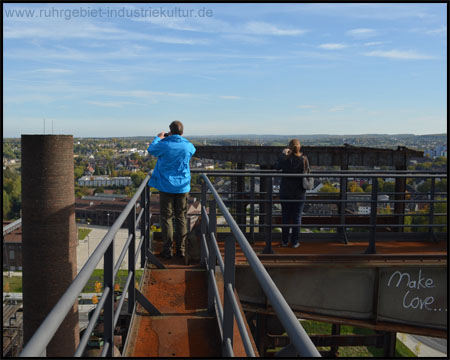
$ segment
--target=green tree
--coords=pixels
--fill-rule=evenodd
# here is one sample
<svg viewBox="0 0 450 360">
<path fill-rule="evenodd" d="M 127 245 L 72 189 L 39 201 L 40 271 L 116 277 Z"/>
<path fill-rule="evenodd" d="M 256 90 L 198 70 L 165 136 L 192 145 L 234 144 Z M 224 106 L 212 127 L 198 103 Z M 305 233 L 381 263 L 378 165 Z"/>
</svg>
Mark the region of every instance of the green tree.
<svg viewBox="0 0 450 360">
<path fill-rule="evenodd" d="M 360 187 L 356 181 L 350 181 L 348 184 L 348 191 L 353 192 L 364 192 L 362 188 Z"/>
<path fill-rule="evenodd" d="M 378 192 L 386 191 L 384 189 L 385 182 L 384 179 L 380 178 L 377 178 L 378 186 Z"/>
<path fill-rule="evenodd" d="M 383 187 L 383 192 L 395 192 L 395 183 L 393 182 L 386 182 Z"/>
<path fill-rule="evenodd" d="M 434 206 L 434 215 L 435 213 L 433 224 L 446 224 L 447 226 L 447 217 L 445 214 L 447 214 L 447 202 L 444 202 L 440 203 L 435 203 Z M 447 233 L 447 227 L 442 227 L 444 228 L 435 228 L 434 232 L 443 232 Z M 447 198 L 441 197 L 437 197 L 436 200 L 447 200 Z M 435 215 L 437 214 L 443 214 L 445 215 Z"/>
<path fill-rule="evenodd" d="M 141 157 L 138 152 L 135 152 L 131 154 L 130 159 L 133 160 L 141 160 Z"/>
<path fill-rule="evenodd" d="M 134 187 L 139 187 L 144 179 L 145 179 L 146 175 L 144 172 L 138 171 L 131 174 L 131 177 Z"/>
<path fill-rule="evenodd" d="M 425 163 L 417 164 L 416 166 L 416 170 L 431 170 L 432 166 L 432 162 L 423 162 Z"/>
<path fill-rule="evenodd" d="M 84 171 L 85 167 L 83 166 L 76 166 L 74 170 L 74 176 L 75 180 L 78 180 L 84 173 Z"/>
<path fill-rule="evenodd" d="M 432 167 L 440 168 L 441 167 L 447 167 L 447 163 L 448 161 L 446 157 L 442 156 L 438 157 L 437 157 L 433 160 Z"/>
<path fill-rule="evenodd" d="M 326 182 L 319 190 L 319 192 L 330 193 L 335 193 L 339 192 L 339 189 L 338 189 L 331 184 L 330 182 Z"/>
<path fill-rule="evenodd" d="M 435 186 L 436 192 L 447 192 L 448 190 L 448 186 L 447 179 L 443 179 L 439 181 L 437 181 Z"/>
<path fill-rule="evenodd" d="M 9 196 L 5 190 L 3 190 L 3 207 L 2 205 L 3 211 L 3 218 L 4 220 L 8 219 L 8 216 L 11 209 L 11 202 Z"/>
<path fill-rule="evenodd" d="M 417 187 L 417 190 L 420 192 L 425 193 L 430 192 L 431 188 L 431 179 L 427 179 L 421 184 Z"/>
<path fill-rule="evenodd" d="M 132 197 L 134 195 L 135 191 L 132 187 L 127 186 L 124 188 L 124 192 L 128 197 Z"/>
</svg>

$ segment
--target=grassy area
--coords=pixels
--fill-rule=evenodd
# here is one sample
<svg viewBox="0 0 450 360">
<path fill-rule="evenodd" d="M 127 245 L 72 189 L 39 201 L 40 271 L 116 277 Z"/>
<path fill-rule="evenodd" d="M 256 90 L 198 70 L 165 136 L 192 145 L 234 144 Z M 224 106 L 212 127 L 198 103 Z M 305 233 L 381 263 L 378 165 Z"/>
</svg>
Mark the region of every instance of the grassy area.
<svg viewBox="0 0 450 360">
<path fill-rule="evenodd" d="M 352 347 L 339 347 L 339 357 L 383 357 L 384 355 L 383 349 L 371 346 L 367 347 L 363 346 L 356 346 Z M 325 334 L 331 334 L 332 325 L 327 323 L 306 320 L 300 322 L 308 334 L 318 334 L 316 335 Z M 374 330 L 343 325 L 340 332 L 343 335 L 368 335 L 375 334 Z M 415 357 L 417 356 L 398 339 L 397 338 L 395 357 Z M 328 347 L 317 348 L 320 351 L 327 351 L 331 349 Z"/>
<path fill-rule="evenodd" d="M 13 276 L 11 277 L 3 276 L 3 292 L 22 292 L 22 277 L 20 276 Z"/>
<path fill-rule="evenodd" d="M 84 240 L 88 234 L 92 231 L 91 229 L 83 228 L 78 228 L 78 240 Z"/>
<path fill-rule="evenodd" d="M 101 289 L 103 289 L 103 269 L 95 269 L 88 282 L 82 291 L 85 293 L 100 292 L 103 290 L 97 291 L 96 284 L 97 282 L 101 284 Z M 119 284 L 121 290 L 123 290 L 124 285 L 125 285 L 128 274 L 128 270 L 119 270 L 119 271 L 115 279 L 115 284 Z M 143 270 L 136 270 L 136 282 L 139 284 L 141 277 L 143 273 Z"/>
<path fill-rule="evenodd" d="M 94 271 L 85 287 L 84 286 L 83 292 L 88 293 L 97 292 L 101 292 L 103 287 L 103 269 L 96 269 Z M 3 292 L 22 292 L 22 277 L 18 276 L 8 277 L 3 275 Z M 115 284 L 119 284 L 121 290 L 123 290 L 128 274 L 128 270 L 119 270 L 115 280 Z M 143 270 L 136 270 L 136 282 L 139 284 L 141 276 L 142 276 Z M 100 291 L 96 291 L 96 284 L 97 282 L 101 284 Z"/>
<path fill-rule="evenodd" d="M 384 352 L 382 348 L 378 348 L 371 346 L 348 346 L 344 347 L 339 347 L 339 357 L 343 358 L 366 357 L 373 357 L 384 358 Z M 305 320 L 300 322 L 309 335 L 320 335 L 331 334 L 332 330 L 332 325 L 327 323 Z M 375 334 L 374 330 L 342 325 L 340 333 L 342 335 L 368 335 Z M 398 339 L 397 338 L 396 345 L 395 357 L 417 357 L 411 350 Z M 331 347 L 318 347 L 318 351 L 329 351 Z M 281 347 L 273 349 L 269 349 L 268 352 L 272 352 L 274 353 L 282 349 Z"/>
</svg>

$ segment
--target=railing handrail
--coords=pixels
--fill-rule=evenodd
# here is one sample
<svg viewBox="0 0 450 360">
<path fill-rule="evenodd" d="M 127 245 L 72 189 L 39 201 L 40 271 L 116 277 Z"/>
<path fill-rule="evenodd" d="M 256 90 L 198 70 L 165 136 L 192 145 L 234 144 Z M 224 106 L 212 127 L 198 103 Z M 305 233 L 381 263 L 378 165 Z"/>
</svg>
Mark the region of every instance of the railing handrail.
<svg viewBox="0 0 450 360">
<path fill-rule="evenodd" d="M 386 175 L 395 174 L 399 174 L 399 175 L 412 173 L 419 174 L 446 174 L 446 172 L 442 170 L 398 170 L 394 169 L 390 170 L 370 169 L 365 170 L 363 169 L 339 170 L 331 170 L 311 169 L 312 173 L 323 174 L 327 174 L 331 172 L 340 174 L 345 175 L 347 174 L 352 175 L 355 173 L 368 174 L 381 174 Z M 235 174 L 244 173 L 260 173 L 267 174 L 272 173 L 276 174 L 282 172 L 282 170 L 270 169 L 209 169 L 209 170 L 198 168 L 190 169 L 191 173 L 211 174 L 226 173 L 237 173 Z"/>
<path fill-rule="evenodd" d="M 300 356 L 317 357 L 321 356 L 311 340 L 299 322 L 297 318 L 257 256 L 228 210 L 224 203 L 206 175 L 206 174 L 200 175 L 209 189 L 223 215 L 227 221 L 234 236 L 238 242 L 252 269 L 258 281 L 283 325 L 295 348 Z M 228 296 L 225 292 L 224 296 Z M 209 251 L 213 251 L 211 248 Z"/>
<path fill-rule="evenodd" d="M 352 177 L 364 177 L 371 178 L 375 177 L 384 178 L 431 178 L 447 178 L 447 173 L 441 172 L 415 172 L 409 171 L 404 173 L 382 172 L 359 172 L 345 171 L 339 172 L 335 171 L 331 172 L 325 172 L 311 171 L 310 173 L 292 174 L 283 173 L 277 170 L 263 171 L 231 171 L 191 171 L 192 172 L 196 172 L 204 174 L 210 174 L 213 176 L 226 176 L 247 177 L 251 176 L 266 177 L 312 177 L 316 178 L 325 177 L 329 178 Z"/>
<path fill-rule="evenodd" d="M 129 214 L 133 208 L 147 185 L 150 175 L 149 173 L 136 192 L 120 215 L 108 231 L 73 281 L 39 327 L 27 344 L 20 355 L 20 357 L 25 357 L 40 356 L 44 351 L 75 302 L 98 264 L 108 249 L 116 234 L 121 228 L 122 224 L 126 221 Z"/>
</svg>

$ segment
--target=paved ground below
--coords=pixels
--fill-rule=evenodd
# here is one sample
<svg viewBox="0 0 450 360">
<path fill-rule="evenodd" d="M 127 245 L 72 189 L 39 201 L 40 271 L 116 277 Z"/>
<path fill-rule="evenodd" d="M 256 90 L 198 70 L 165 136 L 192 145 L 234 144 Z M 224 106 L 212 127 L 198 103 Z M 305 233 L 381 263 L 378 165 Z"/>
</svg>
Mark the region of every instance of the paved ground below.
<svg viewBox="0 0 450 360">
<path fill-rule="evenodd" d="M 108 227 L 92 226 L 79 226 L 79 228 L 87 228 L 91 230 L 88 236 L 84 239 L 79 241 L 77 249 L 77 272 L 79 272 L 86 262 L 89 257 L 95 250 L 109 229 Z M 128 229 L 120 229 L 117 233 L 114 242 L 114 252 L 115 264 L 117 261 L 128 237 Z M 128 258 L 127 254 L 124 258 L 120 268 L 123 269 L 128 269 Z M 140 236 L 140 231 L 137 229 L 136 236 L 136 249 L 139 244 Z M 95 268 L 99 269 L 103 269 L 103 259 L 101 259 Z M 137 260 L 137 264 L 140 265 L 140 255 Z"/>
</svg>

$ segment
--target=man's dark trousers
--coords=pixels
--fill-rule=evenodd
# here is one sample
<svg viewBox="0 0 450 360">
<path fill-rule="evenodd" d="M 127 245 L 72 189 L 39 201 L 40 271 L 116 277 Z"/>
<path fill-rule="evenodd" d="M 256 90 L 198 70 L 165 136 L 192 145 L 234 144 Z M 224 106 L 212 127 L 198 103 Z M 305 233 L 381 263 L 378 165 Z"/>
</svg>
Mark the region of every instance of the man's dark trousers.
<svg viewBox="0 0 450 360">
<path fill-rule="evenodd" d="M 181 255 L 184 256 L 185 252 L 185 244 L 187 236 L 187 203 L 188 193 L 172 193 L 160 192 L 160 207 L 161 227 L 163 243 L 163 249 L 162 253 L 165 255 L 172 255 L 173 251 L 173 218 L 175 218 L 175 242 L 177 255 Z"/>
</svg>

